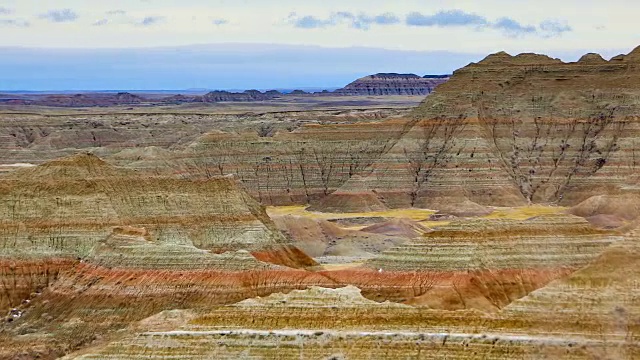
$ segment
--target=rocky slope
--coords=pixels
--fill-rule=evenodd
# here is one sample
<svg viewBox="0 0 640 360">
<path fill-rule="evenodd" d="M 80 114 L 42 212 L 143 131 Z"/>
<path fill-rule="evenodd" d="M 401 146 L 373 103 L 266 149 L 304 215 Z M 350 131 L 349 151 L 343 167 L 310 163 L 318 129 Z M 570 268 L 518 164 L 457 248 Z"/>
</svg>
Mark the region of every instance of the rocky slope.
<svg viewBox="0 0 640 360">
<path fill-rule="evenodd" d="M 456 71 L 450 80 L 440 86 L 408 119 L 383 121 L 376 124 L 341 124 L 303 127 L 291 132 L 264 132 L 267 136 L 258 139 L 244 135 L 213 133 L 197 138 L 180 157 L 184 161 L 179 170 L 188 173 L 236 173 L 251 193 L 266 204 L 311 203 L 315 209 L 329 211 L 367 211 L 373 209 L 419 207 L 461 213 L 472 204 L 499 206 L 515 206 L 530 203 L 555 203 L 574 205 L 594 195 L 638 193 L 638 126 L 637 78 L 639 74 L 636 51 L 610 61 L 593 61 L 593 55 L 574 63 L 565 63 L 539 55 L 525 54 L 514 56 L 495 54 L 482 61 Z M 147 163 L 142 159 L 134 165 L 161 169 L 173 161 Z"/>
<path fill-rule="evenodd" d="M 376 192 L 379 200 L 390 207 L 420 206 L 437 209 L 439 203 L 472 201 L 480 204 L 508 206 L 533 202 L 575 204 L 593 195 L 637 193 L 637 162 L 640 103 L 640 60 L 640 47 L 630 53 L 607 61 L 590 54 L 576 63 L 567 63 L 541 55 L 525 54 L 513 56 L 500 52 L 456 71 L 448 81 L 437 88 L 414 112 L 412 127 L 371 166 L 365 187 Z"/>
<path fill-rule="evenodd" d="M 394 233 L 386 234 L 365 230 L 361 231 L 344 229 L 326 220 L 316 220 L 302 217 L 290 216 L 272 217 L 279 229 L 292 240 L 294 245 L 308 255 L 321 262 L 339 263 L 341 258 L 348 262 L 371 258 L 392 247 L 401 244 L 418 235 L 417 231 L 410 233 Z"/>
<path fill-rule="evenodd" d="M 367 259 L 361 267 L 339 270 L 326 275 L 342 284 L 353 284 L 362 289 L 365 296 L 380 301 L 389 300 L 446 310 L 475 309 L 487 312 L 496 312 L 515 300 L 588 264 L 595 259 L 609 246 L 624 239 L 620 233 L 593 228 L 586 220 L 575 216 L 560 214 L 548 214 L 524 220 L 508 219 L 475 219 L 457 220 L 441 226 L 403 243 L 392 247 L 373 258 Z"/>
<path fill-rule="evenodd" d="M 640 355 L 638 343 L 639 320 L 638 291 L 635 281 L 639 256 L 637 232 L 632 231 L 580 270 L 512 303 L 499 313 L 488 314 L 477 311 L 441 311 L 386 302 L 378 303 L 365 299 L 358 288 L 351 286 L 335 289 L 312 287 L 305 290 L 248 299 L 234 304 L 201 311 L 162 312 L 131 327 L 134 333 L 84 352 L 70 355 L 66 359 L 98 359 L 105 358 L 140 359 L 157 356 L 233 359 L 241 357 L 292 359 L 432 358 L 445 356 L 463 359 L 502 359 L 525 358 L 582 359 L 604 358 L 633 359 Z"/>
<path fill-rule="evenodd" d="M 640 77 L 640 47 L 627 54 L 605 61 L 593 54 L 586 55 L 575 63 L 566 63 L 542 55 L 524 54 L 513 56 L 503 53 L 493 54 L 481 61 L 456 71 L 450 81 L 444 84 L 416 110 L 416 116 L 432 119 L 446 118 L 451 119 L 446 125 L 464 121 L 476 134 L 485 138 L 496 163 L 500 165 L 523 196 L 529 201 L 581 201 L 595 192 L 622 192 L 635 185 L 626 181 L 635 171 L 636 138 L 640 127 L 638 120 L 640 109 L 638 81 Z"/>
</svg>

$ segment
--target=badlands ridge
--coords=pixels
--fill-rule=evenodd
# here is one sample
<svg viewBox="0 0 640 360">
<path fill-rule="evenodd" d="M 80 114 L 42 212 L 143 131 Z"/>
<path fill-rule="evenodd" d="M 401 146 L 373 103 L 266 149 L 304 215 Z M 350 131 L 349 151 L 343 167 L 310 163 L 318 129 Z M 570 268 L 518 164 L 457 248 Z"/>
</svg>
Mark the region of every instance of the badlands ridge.
<svg viewBox="0 0 640 360">
<path fill-rule="evenodd" d="M 458 70 L 448 80 L 416 78 L 400 82 L 442 81 L 415 109 L 355 103 L 320 109 L 290 103 L 295 110 L 274 109 L 260 102 L 205 110 L 187 105 L 129 110 L 117 107 L 101 111 L 28 105 L 0 109 L 0 304 L 4 313 L 0 342 L 0 359 L 337 359 L 418 358 L 502 359 L 525 358 L 574 359 L 632 359 L 640 357 L 640 237 L 639 137 L 640 133 L 640 50 L 606 60 L 592 53 L 571 64 L 541 55 L 498 53 Z M 381 74 L 361 80 L 353 91 L 368 91 L 366 86 L 395 76 Z"/>
</svg>

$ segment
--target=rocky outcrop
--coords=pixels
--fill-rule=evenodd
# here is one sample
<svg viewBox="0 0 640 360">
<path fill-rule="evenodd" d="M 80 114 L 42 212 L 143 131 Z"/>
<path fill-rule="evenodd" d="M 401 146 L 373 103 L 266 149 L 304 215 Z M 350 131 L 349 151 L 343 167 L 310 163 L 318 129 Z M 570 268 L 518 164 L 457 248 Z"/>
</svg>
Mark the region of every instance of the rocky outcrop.
<svg viewBox="0 0 640 360">
<path fill-rule="evenodd" d="M 449 75 L 428 75 L 423 77 L 413 74 L 380 73 L 371 75 L 358 79 L 341 89 L 334 91 L 334 94 L 345 95 L 370 96 L 389 95 L 418 95 L 425 96 L 429 94 L 439 85 L 445 82 L 449 79 Z"/>
<path fill-rule="evenodd" d="M 334 213 L 349 213 L 360 212 L 383 211 L 388 209 L 378 196 L 373 189 L 367 188 L 368 184 L 365 177 L 354 174 L 339 188 L 316 203 L 311 205 L 307 210 Z"/>
<path fill-rule="evenodd" d="M 360 231 L 376 234 L 405 237 L 410 239 L 422 236 L 431 230 L 410 219 L 400 218 L 379 223 L 365 227 Z"/>
<path fill-rule="evenodd" d="M 410 118 L 369 122 L 349 113 L 295 115 L 321 124 L 275 129 L 268 126 L 292 115 L 253 117 L 187 115 L 93 118 L 65 117 L 85 126 L 71 141 L 74 124 L 49 117 L 25 116 L 26 122 L 10 121 L 10 131 L 0 132 L 4 160 L 10 165 L 30 162 L 20 157 L 42 159 L 75 146 L 100 149 L 122 168 L 85 154 L 9 171 L 0 178 L 0 294 L 6 322 L 0 335 L 0 357 L 137 358 L 366 358 L 600 358 L 605 357 L 638 358 L 637 232 L 623 234 L 637 223 L 636 145 L 639 49 L 608 61 L 591 54 L 569 64 L 540 55 L 498 53 L 458 71 L 425 100 Z M 337 215 L 306 211 L 303 206 L 270 211 L 308 216 L 270 219 L 260 204 L 313 204 L 317 211 L 376 211 L 369 214 Z M 498 207 L 536 203 L 573 204 L 589 199 L 568 212 L 557 206 Z M 621 218 L 624 226 L 592 226 Z M 352 217 L 346 228 L 323 219 L 343 220 Z M 247 121 L 242 129 L 223 124 Z M 308 255 L 325 260 L 320 267 Z"/>
<path fill-rule="evenodd" d="M 409 303 L 434 308 L 451 310 L 471 308 L 489 312 L 497 311 L 517 299 L 588 264 L 610 245 L 623 239 L 618 233 L 595 229 L 584 219 L 568 215 L 542 215 L 525 220 L 487 219 L 461 220 L 444 225 L 402 244 L 385 251 L 377 257 L 366 261 L 364 267 L 379 275 L 371 277 L 371 282 L 356 282 L 367 296 L 378 300 L 391 299 L 397 301 L 409 299 Z M 361 269 L 334 276 L 335 279 L 365 279 L 369 276 Z M 398 284 L 394 292 L 382 285 L 386 283 Z"/>
<path fill-rule="evenodd" d="M 124 226 L 139 228 L 138 232 L 150 240 L 178 244 L 192 244 L 202 249 L 220 252 L 240 250 L 261 251 L 283 243 L 284 239 L 259 204 L 241 190 L 232 177 L 220 177 L 202 181 L 196 181 L 167 177 L 150 177 L 135 171 L 112 167 L 94 155 L 82 154 L 46 163 L 38 167 L 21 170 L 5 175 L 0 181 L 3 210 L 2 214 L 4 237 L 5 251 L 19 251 L 26 254 L 48 253 L 85 257 L 97 241 L 108 237 L 113 227 Z M 10 230 L 26 226 L 27 230 L 15 234 Z M 55 234 L 54 245 L 47 241 Z M 25 251 L 28 247 L 34 251 Z"/>
<path fill-rule="evenodd" d="M 567 212 L 574 215 L 583 217 L 596 226 L 603 228 L 620 228 L 631 223 L 640 217 L 640 196 L 636 195 L 599 195 L 590 198 L 568 209 Z"/>
<path fill-rule="evenodd" d="M 640 196 L 601 195 L 592 197 L 569 209 L 568 212 L 574 215 L 587 218 L 599 215 L 610 215 L 618 217 L 625 220 L 634 220 L 640 217 Z"/>
<path fill-rule="evenodd" d="M 4 145 L 3 158 L 12 163 L 29 163 L 32 159 L 65 154 L 75 147 L 95 147 L 105 154 L 127 147 L 163 147 L 175 150 L 163 159 L 155 155 L 146 158 L 142 149 L 139 159 L 114 159 L 118 164 L 165 173 L 179 172 L 189 176 L 210 176 L 214 174 L 236 174 L 251 194 L 265 204 L 311 204 L 319 210 L 344 212 L 371 209 L 418 207 L 439 210 L 446 205 L 461 204 L 454 212 L 483 214 L 486 206 L 516 206 L 531 203 L 556 203 L 573 206 L 593 195 L 639 193 L 637 170 L 638 166 L 637 77 L 636 51 L 607 62 L 589 54 L 576 63 L 566 63 L 540 55 L 526 54 L 515 56 L 499 53 L 457 71 L 416 109 L 409 119 L 359 123 L 361 115 L 340 114 L 330 115 L 315 114 L 296 115 L 296 124 L 278 129 L 279 119 L 293 115 L 255 116 L 253 129 L 236 130 L 230 125 L 222 132 L 211 133 L 209 120 L 221 125 L 247 119 L 241 116 L 225 116 L 196 119 L 190 116 L 132 116 L 127 119 L 115 116 L 125 126 L 93 118 L 88 128 L 86 118 L 75 118 L 68 123 L 57 123 L 52 119 L 20 118 L 22 126 L 13 121 L 0 135 Z M 304 121 L 330 122 L 334 124 L 298 126 Z"/>
</svg>

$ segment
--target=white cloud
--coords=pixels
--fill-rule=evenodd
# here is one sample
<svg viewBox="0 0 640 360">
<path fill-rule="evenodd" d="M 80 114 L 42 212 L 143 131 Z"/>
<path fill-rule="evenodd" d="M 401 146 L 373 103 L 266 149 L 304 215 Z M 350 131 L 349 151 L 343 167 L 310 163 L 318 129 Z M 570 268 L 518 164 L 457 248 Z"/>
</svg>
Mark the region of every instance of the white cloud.
<svg viewBox="0 0 640 360">
<path fill-rule="evenodd" d="M 427 2 L 423 0 L 386 1 L 380 0 L 308 0 L 154 0 L 149 2 L 125 0 L 56 0 L 57 11 L 70 10 L 53 15 L 42 9 L 42 0 L 5 0 L 3 6 L 14 14 L 0 14 L 5 25 L 0 40 L 0 46 L 91 47 L 167 46 L 226 42 L 301 44 L 340 47 L 358 46 L 413 50 L 444 50 L 458 52 L 488 53 L 503 50 L 513 53 L 528 51 L 543 52 L 582 50 L 630 49 L 638 45 L 640 35 L 636 24 L 640 3 L 626 0 L 610 0 L 605 3 L 593 0 L 540 0 L 536 1 L 488 0 L 432 0 Z M 312 31 L 283 20 L 294 11 L 298 20 L 310 15 L 319 25 L 336 23 L 336 26 L 318 26 Z M 462 26 L 443 26 L 446 17 L 434 15 L 452 9 L 461 11 L 456 15 L 475 14 L 480 18 L 460 18 Z M 44 12 L 48 20 L 66 21 L 65 27 L 48 21 L 35 21 L 29 26 L 7 26 L 13 18 L 36 18 Z M 408 21 L 413 25 L 430 24 L 434 26 L 407 26 Z M 407 21 L 407 14 L 417 15 Z M 306 24 L 314 25 L 310 18 Z M 137 24 L 154 26 L 131 26 Z"/>
<path fill-rule="evenodd" d="M 71 22 L 77 20 L 79 16 L 74 10 L 66 8 L 67 9 L 58 9 L 50 10 L 45 13 L 40 15 L 40 18 L 48 20 L 55 23 Z"/>
</svg>

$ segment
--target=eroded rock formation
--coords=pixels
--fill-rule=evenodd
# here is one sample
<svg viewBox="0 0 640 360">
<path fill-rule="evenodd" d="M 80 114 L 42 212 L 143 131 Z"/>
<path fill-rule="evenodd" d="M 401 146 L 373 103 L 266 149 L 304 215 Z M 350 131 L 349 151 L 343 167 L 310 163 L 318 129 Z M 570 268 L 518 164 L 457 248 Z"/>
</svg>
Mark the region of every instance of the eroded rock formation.
<svg viewBox="0 0 640 360">
<path fill-rule="evenodd" d="M 445 82 L 449 79 L 449 75 L 428 75 L 423 77 L 413 74 L 379 73 L 361 78 L 334 92 L 335 94 L 368 96 L 377 95 L 420 95 L 424 96 L 428 95 L 439 85 Z"/>
<path fill-rule="evenodd" d="M 258 203 L 243 191 L 230 176 L 198 181 L 175 178 L 141 176 L 140 172 L 112 167 L 92 154 L 82 154 L 46 163 L 37 167 L 15 171 L 0 178 L 0 230 L 1 256 L 4 263 L 3 284 L 12 288 L 2 294 L 2 307 L 14 304 L 55 276 L 62 265 L 84 260 L 108 268 L 125 266 L 146 269 L 241 269 L 264 268 L 258 259 L 287 266 L 302 267 L 315 264 L 312 260 L 288 243 Z M 246 253 L 227 253 L 242 250 Z"/>
</svg>

